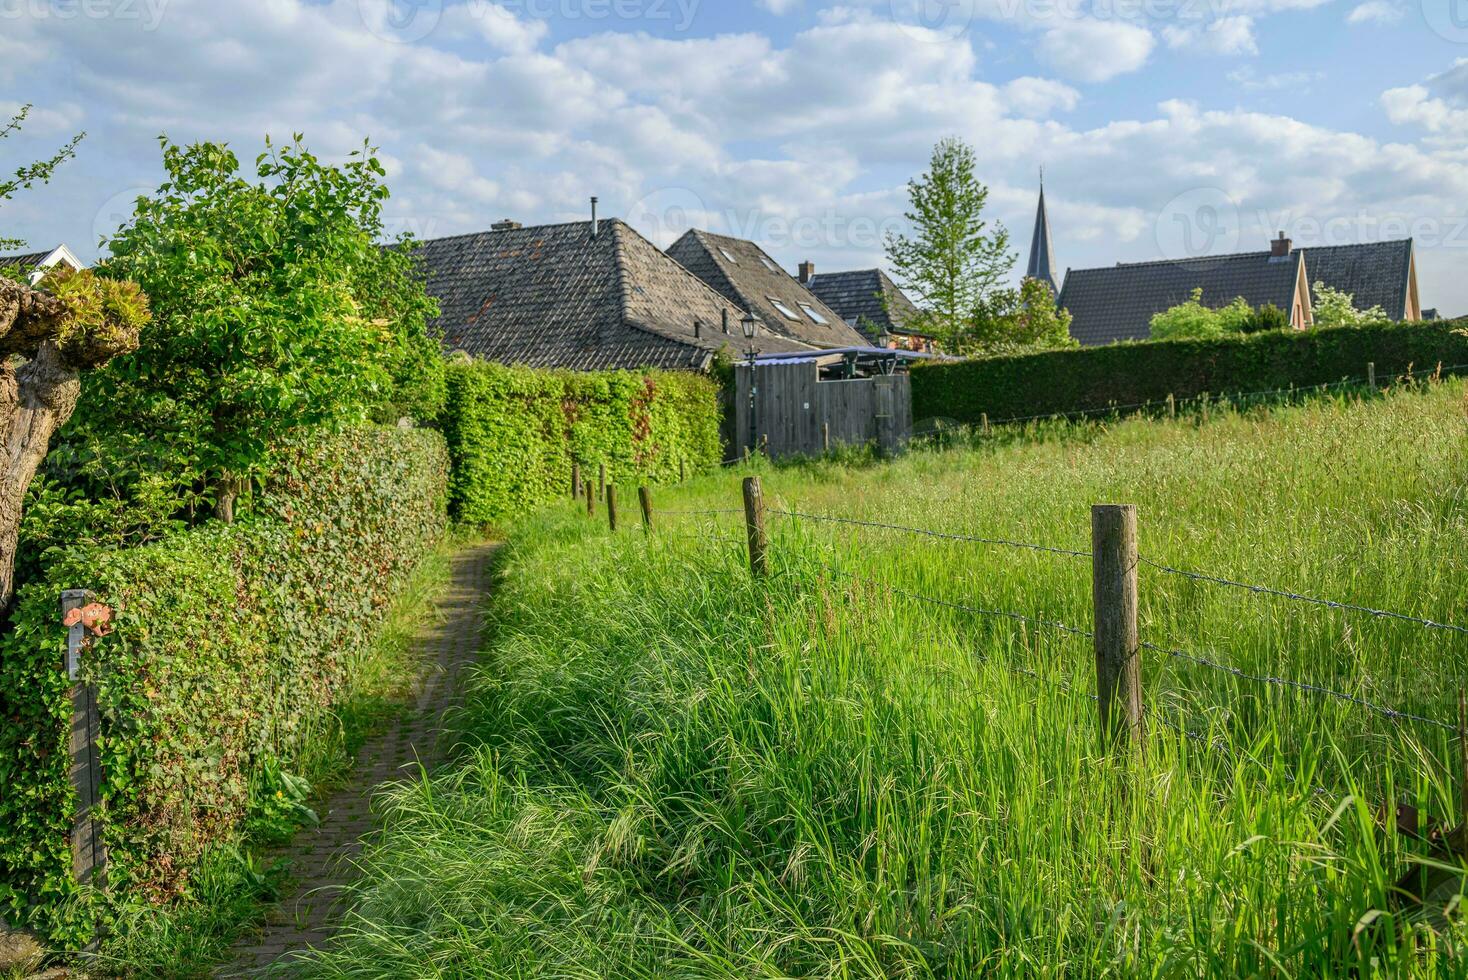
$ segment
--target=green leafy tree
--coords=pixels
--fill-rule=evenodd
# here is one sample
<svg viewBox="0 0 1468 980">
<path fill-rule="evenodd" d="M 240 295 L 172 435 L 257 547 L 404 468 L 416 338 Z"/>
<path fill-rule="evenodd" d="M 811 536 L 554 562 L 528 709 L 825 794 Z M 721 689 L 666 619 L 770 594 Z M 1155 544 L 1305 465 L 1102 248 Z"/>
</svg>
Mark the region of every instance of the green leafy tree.
<svg viewBox="0 0 1468 980">
<path fill-rule="evenodd" d="M 927 173 L 909 182 L 910 209 L 905 216 L 912 226 L 912 235 L 889 233 L 885 243 L 888 262 L 906 291 L 915 298 L 921 311 L 907 327 L 935 335 L 944 348 L 955 351 L 974 345 L 965 335 L 970 331 L 974 315 L 993 303 L 993 294 L 1012 272 L 1017 256 L 1010 251 L 1008 233 L 1001 223 L 990 223 L 983 217 L 989 189 L 977 179 L 974 149 L 958 138 L 948 138 L 936 144 Z"/>
<path fill-rule="evenodd" d="M 443 359 L 427 325 L 437 310 L 414 270 L 406 238 L 393 247 L 381 247 L 384 169 L 366 144 L 340 165 L 323 164 L 297 137 L 289 146 L 267 144 L 248 177 L 229 147 L 209 142 L 185 147 L 160 139 L 167 178 L 155 194 L 138 199 L 134 217 L 112 240 L 106 274 L 139 282 L 149 294 L 154 317 L 136 354 L 116 360 L 99 378 L 83 406 L 88 431 L 78 433 L 81 456 L 127 472 L 130 460 L 145 461 L 121 479 L 135 484 L 161 469 L 196 495 L 187 502 L 212 503 L 218 516 L 231 521 L 237 496 L 268 470 L 274 451 L 301 430 L 410 416 L 433 418 L 443 400 Z"/>
<path fill-rule="evenodd" d="M 1190 299 L 1170 309 L 1153 316 L 1151 320 L 1151 336 L 1153 340 L 1214 338 L 1233 333 L 1248 332 L 1248 327 L 1255 321 L 1256 311 L 1240 296 L 1223 308 L 1210 308 L 1204 305 L 1202 288 L 1194 289 Z"/>
<path fill-rule="evenodd" d="M 22 165 L 5 177 L 0 177 L 0 202 L 7 201 L 20 191 L 28 189 L 38 183 L 48 183 L 60 165 L 75 156 L 76 148 L 86 134 L 77 135 L 48 158 Z M 26 103 L 0 129 L 0 141 L 12 138 L 21 130 L 33 107 Z M 24 247 L 24 240 L 0 236 L 0 252 Z M 27 271 L 12 267 L 7 270 L 0 270 L 0 275 L 7 274 L 13 279 L 21 277 Z"/>
<path fill-rule="evenodd" d="M 961 353 L 985 355 L 1034 352 L 1075 347 L 1079 345 L 1070 334 L 1071 315 L 1066 310 L 1059 308 L 1049 287 L 1041 281 L 1026 278 L 1018 289 L 1003 289 L 992 292 L 986 304 L 974 315 L 970 328 L 963 337 Z"/>
<path fill-rule="evenodd" d="M 1314 284 L 1314 325 L 1321 328 L 1348 326 L 1386 321 L 1388 317 L 1379 305 L 1366 310 L 1360 310 L 1355 307 L 1353 295 L 1331 287 L 1321 281 Z"/>
</svg>

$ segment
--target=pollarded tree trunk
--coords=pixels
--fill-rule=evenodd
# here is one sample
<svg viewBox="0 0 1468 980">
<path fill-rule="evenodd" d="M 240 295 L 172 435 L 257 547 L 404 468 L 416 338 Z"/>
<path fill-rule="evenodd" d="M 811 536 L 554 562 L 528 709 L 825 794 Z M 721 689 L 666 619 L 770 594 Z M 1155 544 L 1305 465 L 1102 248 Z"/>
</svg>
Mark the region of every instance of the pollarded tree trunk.
<svg viewBox="0 0 1468 980">
<path fill-rule="evenodd" d="M 79 398 L 81 373 L 137 346 L 136 329 L 87 331 L 68 321 L 68 308 L 58 297 L 0 277 L 0 385 L 0 610 L 8 606 L 14 594 L 14 566 L 23 503 L 31 481 L 49 449 L 52 436 L 70 418 Z"/>
</svg>

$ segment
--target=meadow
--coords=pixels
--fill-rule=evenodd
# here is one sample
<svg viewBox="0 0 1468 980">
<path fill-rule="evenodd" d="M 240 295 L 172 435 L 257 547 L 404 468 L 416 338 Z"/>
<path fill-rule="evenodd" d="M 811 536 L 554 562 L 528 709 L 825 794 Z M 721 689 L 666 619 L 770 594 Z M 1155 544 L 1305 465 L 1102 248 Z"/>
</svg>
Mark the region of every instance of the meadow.
<svg viewBox="0 0 1468 980">
<path fill-rule="evenodd" d="M 757 466 L 772 513 L 769 579 L 748 573 L 737 469 L 658 491 L 653 533 L 628 520 L 617 534 L 567 501 L 517 526 L 502 559 L 485 653 L 462 717 L 463 746 L 453 769 L 407 782 L 383 798 L 388 829 L 367 852 L 345 932 L 302 969 L 307 975 L 509 977 L 1464 976 L 1467 933 L 1455 919 L 1435 929 L 1395 906 L 1390 886 L 1426 849 L 1391 830 L 1383 804 L 1409 804 L 1442 821 L 1462 818 L 1455 733 L 1297 687 L 1256 681 L 1165 653 L 1176 650 L 1257 676 L 1295 680 L 1452 725 L 1468 666 L 1468 634 L 1236 589 L 1141 566 L 1140 621 L 1148 733 L 1142 753 L 1109 752 L 1097 734 L 1094 651 L 1082 632 L 1091 626 L 1091 572 L 1089 551 L 1091 504 L 1137 503 L 1141 555 L 1156 563 L 1453 624 L 1468 621 L 1468 385 L 1450 381 L 1363 399 L 1356 395 L 1198 418 L 1032 426 L 879 464 L 857 458 L 776 468 Z M 1049 552 L 781 516 L 777 511 L 848 518 L 1048 547 Z"/>
</svg>

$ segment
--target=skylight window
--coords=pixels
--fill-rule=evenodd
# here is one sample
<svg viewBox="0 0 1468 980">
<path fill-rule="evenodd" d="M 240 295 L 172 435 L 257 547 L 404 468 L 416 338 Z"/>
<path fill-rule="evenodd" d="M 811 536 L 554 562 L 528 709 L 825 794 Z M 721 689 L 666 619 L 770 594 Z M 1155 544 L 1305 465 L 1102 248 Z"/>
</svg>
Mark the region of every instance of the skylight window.
<svg viewBox="0 0 1468 980">
<path fill-rule="evenodd" d="M 789 320 L 796 322 L 800 322 L 800 317 L 788 306 L 780 300 L 774 297 L 767 297 L 769 301 L 779 313 Z"/>
<path fill-rule="evenodd" d="M 729 261 L 729 262 L 737 265 L 738 261 L 727 249 L 720 247 L 719 250 L 723 257 Z"/>
<path fill-rule="evenodd" d="M 817 324 L 822 325 L 826 325 L 829 321 L 814 308 L 810 304 L 801 303 L 801 308 L 810 319 Z"/>
<path fill-rule="evenodd" d="M 761 260 L 764 265 L 769 271 L 778 273 L 782 271 L 779 267 L 774 264 L 768 257 L 761 256 Z"/>
</svg>

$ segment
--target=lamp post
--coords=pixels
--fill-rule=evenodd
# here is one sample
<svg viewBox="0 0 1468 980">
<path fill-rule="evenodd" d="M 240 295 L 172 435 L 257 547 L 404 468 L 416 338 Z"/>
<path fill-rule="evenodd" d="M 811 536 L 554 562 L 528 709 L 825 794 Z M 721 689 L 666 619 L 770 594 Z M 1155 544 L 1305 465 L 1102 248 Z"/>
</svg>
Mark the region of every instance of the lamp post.
<svg viewBox="0 0 1468 980">
<path fill-rule="evenodd" d="M 741 320 L 741 327 L 747 343 L 747 365 L 749 373 L 749 420 L 750 424 L 749 439 L 750 449 L 758 446 L 756 410 L 756 382 L 755 367 L 757 351 L 753 343 L 760 321 L 753 312 L 748 312 Z"/>
</svg>

